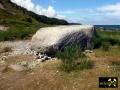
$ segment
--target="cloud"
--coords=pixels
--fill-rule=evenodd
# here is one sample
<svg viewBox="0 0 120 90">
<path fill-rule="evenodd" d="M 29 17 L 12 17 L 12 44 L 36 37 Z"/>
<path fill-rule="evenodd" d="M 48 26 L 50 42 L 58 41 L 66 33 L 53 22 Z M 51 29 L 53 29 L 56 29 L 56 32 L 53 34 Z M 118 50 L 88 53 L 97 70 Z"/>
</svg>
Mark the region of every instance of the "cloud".
<svg viewBox="0 0 120 90">
<path fill-rule="evenodd" d="M 57 13 L 62 14 L 75 14 L 77 12 L 74 10 L 67 10 L 65 11 L 60 11 Z"/>
<path fill-rule="evenodd" d="M 94 8 L 84 8 L 72 10 L 67 10 L 59 12 L 61 14 L 82 14 L 87 15 L 85 14 L 90 15 L 109 15 L 116 16 L 120 16 L 120 2 L 119 2 L 115 4 L 106 5 Z"/>
<path fill-rule="evenodd" d="M 108 25 L 113 24 L 118 24 L 119 26 L 120 22 L 120 2 L 114 4 L 112 4 L 101 6 L 94 8 L 83 8 L 79 9 L 67 10 L 59 12 L 59 13 L 67 16 L 67 20 L 71 22 L 71 21 L 74 22 L 79 22 L 85 24 L 95 24 L 93 25 L 98 24 L 110 24 Z"/>
<path fill-rule="evenodd" d="M 120 16 L 120 2 L 117 3 L 112 5 L 108 5 L 97 8 L 97 10 L 101 12 L 102 13 L 108 14 L 109 15 Z"/>
<path fill-rule="evenodd" d="M 61 15 L 60 14 L 59 16 L 53 7 L 49 5 L 47 9 L 46 9 L 39 5 L 35 5 L 32 1 L 33 0 L 11 0 L 11 2 L 15 3 L 20 6 L 25 8 L 30 11 L 32 11 L 40 15 L 44 15 L 48 17 L 55 18 L 63 19 L 65 17 Z"/>
<path fill-rule="evenodd" d="M 51 0 L 52 4 L 55 4 L 57 1 L 58 0 Z"/>
<path fill-rule="evenodd" d="M 79 8 L 81 9 L 77 8 L 72 10 L 73 9 L 68 10 L 56 11 L 53 6 L 49 5 L 48 8 L 44 8 L 40 5 L 36 5 L 31 1 L 33 0 L 11 0 L 12 2 L 17 4 L 18 5 L 23 7 L 30 11 L 32 11 L 40 15 L 44 15 L 48 17 L 57 18 L 63 19 L 63 18 L 71 22 L 78 22 L 86 24 L 120 24 L 120 2 L 114 4 L 110 4 L 101 6 L 94 8 Z M 55 4 L 57 0 L 51 0 L 52 4 Z"/>
</svg>

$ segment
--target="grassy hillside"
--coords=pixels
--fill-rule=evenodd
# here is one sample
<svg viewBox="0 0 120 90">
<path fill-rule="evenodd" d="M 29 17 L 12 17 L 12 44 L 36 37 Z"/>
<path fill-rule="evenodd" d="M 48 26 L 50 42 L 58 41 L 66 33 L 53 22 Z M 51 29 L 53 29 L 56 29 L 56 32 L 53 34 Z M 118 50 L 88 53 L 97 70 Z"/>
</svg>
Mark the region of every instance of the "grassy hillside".
<svg viewBox="0 0 120 90">
<path fill-rule="evenodd" d="M 3 6 L 1 7 L 3 8 L 0 7 L 0 25 L 9 27 L 10 28 L 6 31 L 0 31 L 0 41 L 8 40 L 21 39 L 25 39 L 31 37 L 31 35 L 35 33 L 39 28 L 53 25 L 64 25 L 68 24 L 68 22 L 64 20 L 61 20 L 53 18 L 49 18 L 45 16 L 35 14 L 35 13 L 28 11 L 25 9 L 19 6 L 18 6 L 10 1 L 11 0 L 0 0 L 0 6 Z"/>
</svg>

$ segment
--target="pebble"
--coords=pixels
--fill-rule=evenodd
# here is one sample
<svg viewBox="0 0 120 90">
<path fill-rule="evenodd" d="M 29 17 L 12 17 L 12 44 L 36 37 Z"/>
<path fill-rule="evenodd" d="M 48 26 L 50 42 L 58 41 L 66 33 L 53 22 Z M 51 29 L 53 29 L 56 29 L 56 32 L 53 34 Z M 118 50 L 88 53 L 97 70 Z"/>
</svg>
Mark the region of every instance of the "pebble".
<svg viewBox="0 0 120 90">
<path fill-rule="evenodd" d="M 9 68 L 14 70 L 17 71 L 23 71 L 28 70 L 28 68 L 21 65 L 20 65 L 14 64 L 16 65 L 10 65 Z"/>
</svg>

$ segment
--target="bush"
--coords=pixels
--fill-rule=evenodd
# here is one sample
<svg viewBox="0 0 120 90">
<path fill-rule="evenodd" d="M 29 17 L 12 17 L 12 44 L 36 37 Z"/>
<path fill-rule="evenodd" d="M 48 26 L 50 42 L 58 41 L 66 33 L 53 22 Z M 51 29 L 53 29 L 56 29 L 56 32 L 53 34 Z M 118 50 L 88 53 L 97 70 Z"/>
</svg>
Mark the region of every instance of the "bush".
<svg viewBox="0 0 120 90">
<path fill-rule="evenodd" d="M 112 38 L 108 37 L 106 38 L 102 38 L 102 41 L 105 42 L 109 42 L 109 44 L 114 45 L 118 44 L 119 40 L 117 39 Z"/>
<path fill-rule="evenodd" d="M 32 19 L 30 18 L 26 18 L 25 20 L 30 23 L 32 23 Z"/>
<path fill-rule="evenodd" d="M 85 55 L 86 54 L 83 54 L 79 46 L 75 45 L 73 46 L 68 46 L 62 51 L 58 51 L 56 56 L 60 59 L 61 59 L 62 62 L 60 66 L 60 69 L 66 72 L 70 72 L 74 70 L 86 69 L 91 67 L 91 63 L 87 58 Z"/>
<path fill-rule="evenodd" d="M 92 45 L 91 44 L 92 48 L 92 49 L 96 49 L 101 47 L 102 43 L 102 38 L 99 36 L 97 36 L 93 38 L 91 43 Z"/>
<path fill-rule="evenodd" d="M 103 42 L 102 45 L 102 49 L 105 51 L 109 51 L 110 47 L 110 43 L 108 42 Z"/>
<path fill-rule="evenodd" d="M 97 49 L 101 47 L 104 48 L 102 49 L 106 51 L 111 48 L 109 47 L 112 45 L 119 45 L 120 41 L 119 39 L 112 38 L 108 37 L 96 36 L 98 37 L 94 37 L 92 40 L 92 49 Z"/>
</svg>

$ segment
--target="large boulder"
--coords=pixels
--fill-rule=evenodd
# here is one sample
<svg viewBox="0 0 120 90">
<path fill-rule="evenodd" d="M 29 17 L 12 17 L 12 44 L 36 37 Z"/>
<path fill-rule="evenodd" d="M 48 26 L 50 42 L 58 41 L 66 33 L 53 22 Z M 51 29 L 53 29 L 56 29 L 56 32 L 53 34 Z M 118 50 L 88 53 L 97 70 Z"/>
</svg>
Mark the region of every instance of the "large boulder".
<svg viewBox="0 0 120 90">
<path fill-rule="evenodd" d="M 59 50 L 65 49 L 63 48 L 66 47 L 66 46 L 76 44 L 81 46 L 86 47 L 90 46 L 90 44 L 92 37 L 95 35 L 95 31 L 94 26 L 90 25 L 71 25 L 67 26 L 61 26 L 51 27 L 41 28 L 41 29 L 37 31 L 35 35 L 33 35 L 31 42 L 31 49 L 40 53 L 52 54 Z"/>
</svg>

